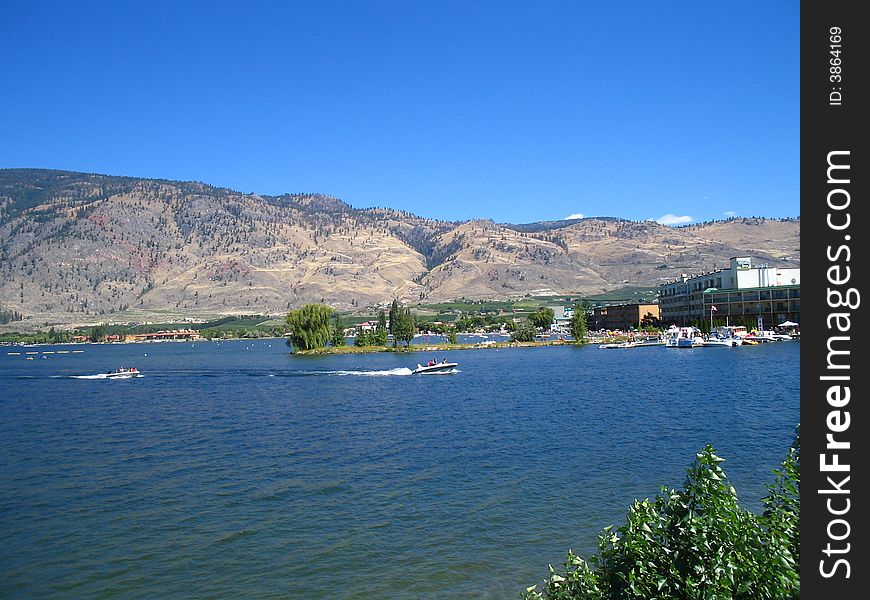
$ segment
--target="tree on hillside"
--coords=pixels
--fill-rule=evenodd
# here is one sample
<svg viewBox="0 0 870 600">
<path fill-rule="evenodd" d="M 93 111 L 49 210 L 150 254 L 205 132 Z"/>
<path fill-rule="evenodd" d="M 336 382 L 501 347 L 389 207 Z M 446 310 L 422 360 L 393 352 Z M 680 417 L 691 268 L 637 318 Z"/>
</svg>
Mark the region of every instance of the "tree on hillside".
<svg viewBox="0 0 870 600">
<path fill-rule="evenodd" d="M 324 347 L 330 339 L 330 319 L 334 310 L 330 307 L 322 304 L 308 304 L 300 308 L 289 312 L 285 318 L 290 330 L 289 339 L 295 350 L 309 350 Z"/>
<path fill-rule="evenodd" d="M 398 342 L 403 342 L 407 349 L 414 336 L 416 329 L 415 317 L 411 313 L 410 308 L 400 309 L 393 335 Z"/>
<path fill-rule="evenodd" d="M 586 312 L 583 306 L 579 304 L 575 304 L 572 317 L 570 323 L 570 330 L 574 339 L 579 342 L 585 340 L 587 333 L 587 317 Z"/>
</svg>

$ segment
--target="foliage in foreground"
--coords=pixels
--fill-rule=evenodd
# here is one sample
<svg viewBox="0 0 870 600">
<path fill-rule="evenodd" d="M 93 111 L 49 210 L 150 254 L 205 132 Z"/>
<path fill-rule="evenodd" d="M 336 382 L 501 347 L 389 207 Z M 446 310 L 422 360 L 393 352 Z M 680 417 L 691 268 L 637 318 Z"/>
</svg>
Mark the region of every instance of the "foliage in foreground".
<svg viewBox="0 0 870 600">
<path fill-rule="evenodd" d="M 587 562 L 570 551 L 561 574 L 550 566 L 550 575 L 541 593 L 533 585 L 522 595 L 525 600 L 633 599 L 778 599 L 799 597 L 799 522 L 800 448 L 798 427 L 797 437 L 764 501 L 766 512 L 759 516 L 740 507 L 736 492 L 727 480 L 712 446 L 705 446 L 689 469 L 684 491 L 662 489 L 662 494 L 654 500 L 635 501 L 629 510 L 626 524 L 615 531 L 609 526 L 599 536 L 599 553 Z"/>
</svg>

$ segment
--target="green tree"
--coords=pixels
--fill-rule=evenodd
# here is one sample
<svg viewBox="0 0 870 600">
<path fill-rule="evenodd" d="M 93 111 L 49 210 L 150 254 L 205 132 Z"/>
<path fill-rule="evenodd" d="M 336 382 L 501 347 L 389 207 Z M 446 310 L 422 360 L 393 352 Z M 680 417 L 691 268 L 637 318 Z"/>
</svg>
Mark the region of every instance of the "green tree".
<svg viewBox="0 0 870 600">
<path fill-rule="evenodd" d="M 336 314 L 332 327 L 330 342 L 333 347 L 340 347 L 346 345 L 346 339 L 344 333 L 344 326 L 340 316 Z"/>
<path fill-rule="evenodd" d="M 654 316 L 651 312 L 647 312 L 641 319 L 641 327 L 646 330 L 650 330 L 658 328 L 661 326 L 661 322 L 659 318 Z"/>
<path fill-rule="evenodd" d="M 104 325 L 98 325 L 91 328 L 89 336 L 91 342 L 99 342 L 104 340 L 106 336 L 106 331 Z"/>
<path fill-rule="evenodd" d="M 580 342 L 584 341 L 588 332 L 587 327 L 587 315 L 584 307 L 578 304 L 575 304 L 572 316 L 570 322 L 570 330 L 573 337 L 576 341 Z"/>
<path fill-rule="evenodd" d="M 768 495 L 764 500 L 765 511 L 763 516 L 767 519 L 771 529 L 777 532 L 788 541 L 788 546 L 798 565 L 800 561 L 800 425 L 797 426 L 795 439 L 788 453 L 779 470 L 774 471 L 776 478 L 773 484 L 768 486 Z"/>
<path fill-rule="evenodd" d="M 587 562 L 569 551 L 562 575 L 551 568 L 543 592 L 537 592 L 537 586 L 528 587 L 524 596 L 527 600 L 632 599 L 684 599 L 731 598 L 748 600 L 758 598 L 778 599 L 798 598 L 800 594 L 798 540 L 799 512 L 799 428 L 798 436 L 765 502 L 766 512 L 760 517 L 739 506 L 736 491 L 729 483 L 720 465 L 723 461 L 709 444 L 696 455 L 696 460 L 688 470 L 684 490 L 663 489 L 655 500 L 635 501 L 629 510 L 625 525 L 616 530 L 608 526 L 599 536 L 599 552 Z"/>
<path fill-rule="evenodd" d="M 528 318 L 534 327 L 543 328 L 550 327 L 554 320 L 555 314 L 553 309 L 545 307 L 541 307 L 536 311 L 530 314 Z"/>
<path fill-rule="evenodd" d="M 529 319 L 525 319 L 515 326 L 517 327 L 511 333 L 511 341 L 528 342 L 534 341 L 534 338 L 537 332 L 534 324 Z"/>
<path fill-rule="evenodd" d="M 382 346 L 387 344 L 388 340 L 387 319 L 383 310 L 382 309 L 378 311 L 377 322 L 372 339 L 372 345 L 378 345 Z"/>
<path fill-rule="evenodd" d="M 289 339 L 295 350 L 309 350 L 324 347 L 330 339 L 330 319 L 334 310 L 330 307 L 322 304 L 308 304 L 300 308 L 289 312 L 285 318 L 290 330 Z"/>
<path fill-rule="evenodd" d="M 395 324 L 398 318 L 399 314 L 399 310 L 398 300 L 394 298 L 391 304 L 389 312 L 389 334 L 394 335 L 394 345 L 396 344 L 395 337 Z"/>
<path fill-rule="evenodd" d="M 411 313 L 410 308 L 400 309 L 396 325 L 394 329 L 394 336 L 399 342 L 403 342 L 406 349 L 413 339 L 416 328 L 415 318 Z"/>
<path fill-rule="evenodd" d="M 458 344 L 458 338 L 457 333 L 455 328 L 449 328 L 446 333 L 447 337 L 448 344 Z"/>
</svg>

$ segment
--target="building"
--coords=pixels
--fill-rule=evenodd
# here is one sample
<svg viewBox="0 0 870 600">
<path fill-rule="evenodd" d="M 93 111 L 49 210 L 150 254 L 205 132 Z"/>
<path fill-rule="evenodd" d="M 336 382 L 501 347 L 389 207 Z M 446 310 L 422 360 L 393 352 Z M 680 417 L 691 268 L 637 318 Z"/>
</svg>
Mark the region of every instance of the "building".
<svg viewBox="0 0 870 600">
<path fill-rule="evenodd" d="M 166 330 L 150 333 L 129 334 L 125 336 L 125 341 L 130 342 L 143 342 L 166 341 L 195 341 L 200 339 L 200 335 L 198 331 L 186 329 L 180 330 Z"/>
<path fill-rule="evenodd" d="M 660 316 L 660 308 L 658 304 L 652 303 L 630 303 L 625 304 L 601 306 L 593 309 L 588 325 L 590 330 L 620 330 L 627 331 L 633 329 L 640 329 L 643 325 L 644 318 L 653 319 L 656 324 Z"/>
<path fill-rule="evenodd" d="M 574 311 L 574 306 L 566 306 L 559 305 L 546 307 L 554 311 L 554 318 L 553 327 L 568 328 L 572 319 Z"/>
<path fill-rule="evenodd" d="M 708 326 L 712 321 L 714 325 L 735 325 L 740 324 L 759 329 L 769 328 L 786 321 L 800 322 L 800 269 L 763 266 L 753 267 L 749 257 L 735 257 L 730 259 L 729 268 L 691 277 L 684 275 L 678 280 L 661 285 L 659 291 L 660 318 L 664 324 Z"/>
<path fill-rule="evenodd" d="M 359 323 L 355 326 L 358 332 L 369 332 L 373 331 L 377 328 L 378 324 L 378 320 L 372 320 Z"/>
</svg>

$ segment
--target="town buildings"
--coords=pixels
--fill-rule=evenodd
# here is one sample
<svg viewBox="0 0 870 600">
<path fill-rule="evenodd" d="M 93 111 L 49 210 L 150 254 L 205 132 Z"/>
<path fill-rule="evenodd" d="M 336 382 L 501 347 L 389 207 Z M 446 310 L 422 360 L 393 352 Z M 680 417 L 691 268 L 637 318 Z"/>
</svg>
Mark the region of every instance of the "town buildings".
<svg viewBox="0 0 870 600">
<path fill-rule="evenodd" d="M 660 317 L 663 325 L 695 326 L 724 325 L 745 325 L 750 328 L 769 329 L 785 321 L 800 323 L 800 268 L 771 267 L 766 265 L 753 266 L 750 257 L 733 257 L 728 268 L 690 277 L 686 275 L 677 280 L 661 285 L 659 289 Z"/>
<path fill-rule="evenodd" d="M 660 306 L 655 303 L 630 303 L 624 304 L 600 306 L 593 309 L 589 319 L 588 326 L 590 330 L 620 330 L 627 331 L 633 329 L 640 329 L 648 324 L 652 326 L 657 326 L 660 318 Z"/>
</svg>

